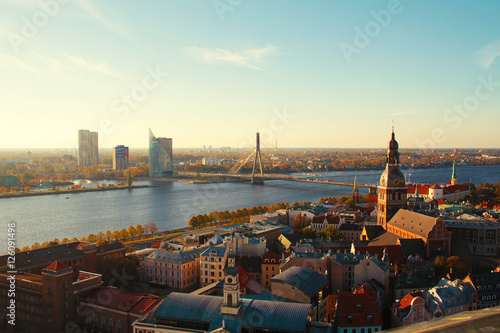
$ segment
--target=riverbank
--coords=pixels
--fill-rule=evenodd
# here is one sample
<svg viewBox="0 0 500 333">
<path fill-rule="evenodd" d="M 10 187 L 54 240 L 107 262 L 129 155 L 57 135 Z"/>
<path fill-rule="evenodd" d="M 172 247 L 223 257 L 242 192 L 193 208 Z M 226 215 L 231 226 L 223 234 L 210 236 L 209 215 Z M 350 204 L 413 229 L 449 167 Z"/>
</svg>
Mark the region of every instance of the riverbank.
<svg viewBox="0 0 500 333">
<path fill-rule="evenodd" d="M 34 196 L 55 195 L 75 193 L 90 192 L 97 192 L 119 190 L 132 189 L 145 188 L 156 187 L 154 185 L 143 184 L 145 185 L 120 186 L 112 187 L 104 187 L 106 188 L 99 187 L 76 189 L 67 189 L 53 190 L 30 192 L 24 192 L 4 193 L 0 194 L 0 199 L 7 198 L 29 197 Z"/>
</svg>

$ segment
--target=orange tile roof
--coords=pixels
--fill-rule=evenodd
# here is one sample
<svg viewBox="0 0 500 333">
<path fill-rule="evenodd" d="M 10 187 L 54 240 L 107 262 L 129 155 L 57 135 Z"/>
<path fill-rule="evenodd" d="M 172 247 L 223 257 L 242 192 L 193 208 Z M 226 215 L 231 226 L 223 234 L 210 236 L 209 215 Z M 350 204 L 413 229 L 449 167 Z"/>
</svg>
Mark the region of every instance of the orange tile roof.
<svg viewBox="0 0 500 333">
<path fill-rule="evenodd" d="M 56 261 L 51 264 L 50 265 L 46 267 L 46 269 L 54 271 L 56 271 L 67 268 L 68 267 L 61 262 L 56 260 Z"/>
</svg>

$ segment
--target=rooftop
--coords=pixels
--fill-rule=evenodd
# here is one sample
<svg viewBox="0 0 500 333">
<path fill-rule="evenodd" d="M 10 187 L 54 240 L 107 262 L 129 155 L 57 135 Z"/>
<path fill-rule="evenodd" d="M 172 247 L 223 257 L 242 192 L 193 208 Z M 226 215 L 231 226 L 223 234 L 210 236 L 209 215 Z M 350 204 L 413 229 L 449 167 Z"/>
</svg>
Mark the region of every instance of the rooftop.
<svg viewBox="0 0 500 333">
<path fill-rule="evenodd" d="M 110 309 L 135 313 L 135 314 L 142 315 L 151 310 L 153 306 L 159 302 L 159 297 L 150 295 L 146 296 L 128 292 L 111 287 L 100 287 L 89 292 L 82 301 L 89 304 L 93 304 L 99 306 L 104 306 Z"/>
<path fill-rule="evenodd" d="M 311 297 L 315 295 L 325 287 L 328 285 L 328 280 L 324 277 L 316 272 L 307 268 L 300 267 L 296 266 L 292 266 L 283 272 L 277 275 L 271 279 L 272 283 L 281 283 L 288 284 L 293 286 L 301 291 L 309 297 Z"/>
<path fill-rule="evenodd" d="M 404 209 L 400 209 L 387 224 L 393 226 L 402 230 L 408 232 L 427 239 L 429 234 L 436 224 L 437 219 L 426 215 L 410 211 Z"/>
</svg>

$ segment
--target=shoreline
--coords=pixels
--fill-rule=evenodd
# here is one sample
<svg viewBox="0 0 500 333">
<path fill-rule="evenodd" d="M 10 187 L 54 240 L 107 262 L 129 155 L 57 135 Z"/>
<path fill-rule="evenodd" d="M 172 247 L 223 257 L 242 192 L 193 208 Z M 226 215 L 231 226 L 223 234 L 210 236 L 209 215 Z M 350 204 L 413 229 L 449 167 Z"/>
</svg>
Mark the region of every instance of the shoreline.
<svg viewBox="0 0 500 333">
<path fill-rule="evenodd" d="M 35 192 L 18 192 L 15 194 L 10 193 L 8 194 L 4 194 L 0 195 L 0 199 L 13 198 L 29 197 L 33 196 L 56 195 L 67 194 L 71 193 L 94 192 L 106 191 L 119 190 L 156 187 L 155 185 L 144 184 L 140 185 L 133 185 L 129 187 L 125 186 L 106 188 L 93 188 L 77 189 L 73 190 L 73 189 L 53 191 L 52 190 Z"/>
</svg>

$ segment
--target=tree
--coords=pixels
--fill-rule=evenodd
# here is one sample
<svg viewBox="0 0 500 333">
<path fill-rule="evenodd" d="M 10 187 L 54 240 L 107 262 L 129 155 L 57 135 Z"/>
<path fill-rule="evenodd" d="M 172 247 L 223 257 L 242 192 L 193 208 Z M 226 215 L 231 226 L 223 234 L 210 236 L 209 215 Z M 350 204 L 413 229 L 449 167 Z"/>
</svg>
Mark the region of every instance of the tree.
<svg viewBox="0 0 500 333">
<path fill-rule="evenodd" d="M 41 248 L 41 245 L 37 242 L 35 243 L 31 246 L 31 250 L 33 250 Z"/>
<path fill-rule="evenodd" d="M 26 186 L 23 188 L 24 192 L 28 192 L 32 189 L 31 188 L 30 186 Z"/>
<path fill-rule="evenodd" d="M 142 237 L 140 236 L 144 235 L 144 230 L 143 226 L 139 224 L 140 225 L 137 225 L 135 229 L 136 229 L 136 234 L 139 236 L 137 237 Z"/>
<path fill-rule="evenodd" d="M 225 216 L 224 212 L 218 212 L 217 215 L 217 221 L 222 222 L 224 221 Z"/>
<path fill-rule="evenodd" d="M 320 237 L 327 238 L 341 239 L 345 236 L 340 232 L 339 232 L 337 228 L 333 226 L 329 226 L 319 231 L 317 235 Z"/>
<path fill-rule="evenodd" d="M 107 230 L 105 233 L 105 239 L 109 241 L 110 241 L 110 240 L 112 236 L 112 234 L 110 230 Z"/>
<path fill-rule="evenodd" d="M 101 231 L 97 234 L 96 239 L 97 241 L 101 241 L 104 240 L 104 233 Z"/>
<path fill-rule="evenodd" d="M 28 246 L 24 246 L 21 250 L 21 252 L 29 251 L 30 249 L 30 247 Z"/>
<path fill-rule="evenodd" d="M 305 215 L 302 215 L 302 213 L 299 213 L 294 219 L 292 222 L 292 227 L 294 231 L 295 232 L 299 232 L 304 228 L 307 226 L 307 219 Z"/>
<path fill-rule="evenodd" d="M 120 238 L 123 239 L 121 240 L 128 238 L 129 236 L 128 231 L 127 233 L 127 229 L 123 228 L 119 231 Z"/>
<path fill-rule="evenodd" d="M 27 173 L 24 173 L 21 177 L 21 181 L 23 184 L 27 184 L 33 180 L 33 175 L 30 175 L 32 174 L 25 172 Z"/>
<path fill-rule="evenodd" d="M 196 228 L 200 225 L 199 224 L 197 217 L 196 219 L 196 216 L 195 216 L 191 217 L 191 218 L 188 223 L 189 225 L 190 226 L 195 229 Z"/>
<path fill-rule="evenodd" d="M 309 226 L 309 227 L 302 228 L 299 232 L 302 236 L 304 238 L 312 239 L 316 238 L 316 231 Z"/>
<path fill-rule="evenodd" d="M 131 226 L 127 229 L 128 233 L 132 239 L 132 241 L 135 235 L 136 235 L 136 231 L 134 227 L 132 226 Z"/>
<path fill-rule="evenodd" d="M 445 277 L 449 273 L 457 274 L 456 275 L 461 278 L 465 277 L 469 273 L 469 269 L 467 265 L 461 261 L 460 257 L 456 256 L 452 256 L 448 258 L 441 256 L 436 257 L 434 262 L 435 266 L 436 276 L 442 278 L 440 277 Z"/>
<path fill-rule="evenodd" d="M 61 241 L 61 244 L 66 244 L 70 242 L 70 240 L 69 239 L 65 237 L 65 239 L 64 237 Z"/>
<path fill-rule="evenodd" d="M 345 204 L 347 204 L 350 208 L 354 208 L 355 206 L 355 200 L 352 198 L 350 197 L 345 200 Z"/>
<path fill-rule="evenodd" d="M 130 171 L 128 174 L 127 172 L 127 183 L 128 187 L 131 187 L 133 181 L 133 177 Z"/>
<path fill-rule="evenodd" d="M 118 240 L 120 236 L 120 232 L 116 230 L 112 232 L 112 236 L 115 241 L 119 241 Z"/>
</svg>

